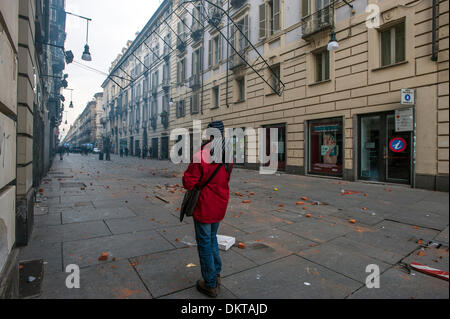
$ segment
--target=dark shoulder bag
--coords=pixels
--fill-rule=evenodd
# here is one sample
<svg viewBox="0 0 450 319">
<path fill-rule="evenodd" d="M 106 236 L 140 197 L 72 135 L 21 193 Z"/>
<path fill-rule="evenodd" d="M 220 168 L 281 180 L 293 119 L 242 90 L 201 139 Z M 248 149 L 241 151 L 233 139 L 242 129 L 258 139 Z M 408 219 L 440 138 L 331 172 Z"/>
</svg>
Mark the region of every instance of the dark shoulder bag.
<svg viewBox="0 0 450 319">
<path fill-rule="evenodd" d="M 214 177 L 218 172 L 223 165 L 224 164 L 220 164 L 203 185 L 199 187 L 195 185 L 194 189 L 190 190 L 186 192 L 183 200 L 180 212 L 180 222 L 182 222 L 184 218 L 184 216 L 188 216 L 189 217 L 193 216 L 194 211 L 197 204 L 198 199 L 202 189 L 208 185 L 209 183 Z"/>
</svg>

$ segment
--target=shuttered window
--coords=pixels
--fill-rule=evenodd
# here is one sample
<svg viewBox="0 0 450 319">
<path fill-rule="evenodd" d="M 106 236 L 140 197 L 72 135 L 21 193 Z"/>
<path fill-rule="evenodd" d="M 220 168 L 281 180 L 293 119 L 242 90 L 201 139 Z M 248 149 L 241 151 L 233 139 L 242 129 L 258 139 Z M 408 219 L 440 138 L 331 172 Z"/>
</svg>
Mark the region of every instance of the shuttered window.
<svg viewBox="0 0 450 319">
<path fill-rule="evenodd" d="M 266 36 L 266 6 L 267 5 L 263 4 L 259 6 L 259 39 L 264 39 Z"/>
<path fill-rule="evenodd" d="M 272 25 L 272 33 L 276 33 L 276 32 L 280 31 L 280 0 L 273 0 L 272 11 L 272 18 L 273 22 Z"/>
</svg>

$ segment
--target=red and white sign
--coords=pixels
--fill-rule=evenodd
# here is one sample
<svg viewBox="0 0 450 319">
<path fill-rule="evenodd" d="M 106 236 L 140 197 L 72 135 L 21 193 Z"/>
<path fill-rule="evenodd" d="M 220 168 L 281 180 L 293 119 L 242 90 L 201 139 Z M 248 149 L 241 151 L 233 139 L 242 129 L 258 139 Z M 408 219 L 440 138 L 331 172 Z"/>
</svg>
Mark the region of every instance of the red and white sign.
<svg viewBox="0 0 450 319">
<path fill-rule="evenodd" d="M 396 137 L 390 140 L 389 147 L 391 151 L 396 153 L 400 153 L 406 150 L 407 146 L 407 143 L 405 139 L 400 137 Z"/>
</svg>

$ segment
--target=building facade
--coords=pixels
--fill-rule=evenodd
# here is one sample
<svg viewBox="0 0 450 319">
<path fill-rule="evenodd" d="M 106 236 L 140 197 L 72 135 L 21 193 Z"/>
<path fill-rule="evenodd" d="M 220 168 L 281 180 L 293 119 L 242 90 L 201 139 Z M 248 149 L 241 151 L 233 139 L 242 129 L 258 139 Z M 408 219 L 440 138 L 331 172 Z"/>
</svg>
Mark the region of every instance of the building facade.
<svg viewBox="0 0 450 319">
<path fill-rule="evenodd" d="M 23 0 L 17 1 L 7 0 L 0 3 L 0 74 L 0 147 L 0 219 L 0 297 L 16 297 L 18 293 L 18 281 L 17 248 L 27 244 L 33 227 L 33 213 L 35 189 L 46 174 L 50 166 L 57 132 L 53 129 L 60 124 L 62 109 L 60 94 L 62 71 L 64 67 L 64 55 L 56 56 L 52 54 L 50 44 L 64 44 L 65 34 L 65 0 Z M 53 21 L 50 8 L 56 8 L 59 13 L 55 13 Z M 55 95 L 58 97 L 56 102 L 51 102 Z"/>
<path fill-rule="evenodd" d="M 100 147 L 102 142 L 103 125 L 101 124 L 101 120 L 104 116 L 103 105 L 103 93 L 100 92 L 95 94 L 93 99 L 88 103 L 82 113 L 78 117 L 70 128 L 62 143 L 68 143 L 73 147 L 80 147 L 84 144 L 91 144 L 95 147 Z"/>
<path fill-rule="evenodd" d="M 105 109 L 107 113 L 106 136 L 110 138 L 115 154 L 126 149 L 131 156 L 144 156 L 160 159 L 169 159 L 169 137 L 170 89 L 172 84 L 171 69 L 172 50 L 174 34 L 170 21 L 171 17 L 172 5 L 171 1 L 164 1 L 154 15 L 133 42 L 128 42 L 127 46 L 113 63 L 110 70 L 110 75 L 103 84 Z"/>
<path fill-rule="evenodd" d="M 113 98 L 121 93 L 112 80 L 127 79 L 120 86 L 138 86 L 141 77 L 124 69 L 125 61 L 132 60 L 139 69 L 139 49 L 149 47 L 150 38 L 162 40 L 167 36 L 164 27 L 171 25 L 170 59 L 170 94 L 169 131 L 178 128 L 192 129 L 194 120 L 202 120 L 204 129 L 210 120 L 223 120 L 226 127 L 264 129 L 268 145 L 271 127 L 278 132 L 278 169 L 290 173 L 363 181 L 404 184 L 420 188 L 448 191 L 448 1 L 378 1 L 356 0 L 352 2 L 320 0 L 219 0 L 215 1 L 182 1 L 164 2 L 146 27 L 115 63 L 104 86 L 107 99 L 113 105 Z M 139 123 L 133 115 L 118 120 L 116 113 L 111 112 L 110 131 L 114 135 L 118 123 L 126 123 L 116 139 L 131 145 L 130 130 Z M 244 167 L 259 169 L 258 153 L 250 147 L 245 137 Z M 336 50 L 327 50 L 333 30 L 340 47 Z M 167 20 L 157 24 L 161 29 L 151 29 L 151 22 L 165 15 Z M 130 105 L 122 104 L 119 113 L 134 114 Z M 149 138 L 162 140 L 164 133 L 155 131 Z M 410 89 L 409 95 L 402 97 L 402 89 Z M 415 97 L 415 105 L 410 105 L 411 97 Z"/>
</svg>

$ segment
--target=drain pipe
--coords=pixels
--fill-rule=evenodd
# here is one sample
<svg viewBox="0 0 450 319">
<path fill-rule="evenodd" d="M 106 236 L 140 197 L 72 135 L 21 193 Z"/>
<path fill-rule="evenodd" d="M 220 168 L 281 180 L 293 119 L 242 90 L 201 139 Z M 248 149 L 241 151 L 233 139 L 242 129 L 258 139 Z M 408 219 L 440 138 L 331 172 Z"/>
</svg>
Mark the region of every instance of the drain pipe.
<svg viewBox="0 0 450 319">
<path fill-rule="evenodd" d="M 437 0 L 433 0 L 432 9 L 432 55 L 431 60 L 434 61 L 438 61 L 437 42 Z"/>
</svg>

